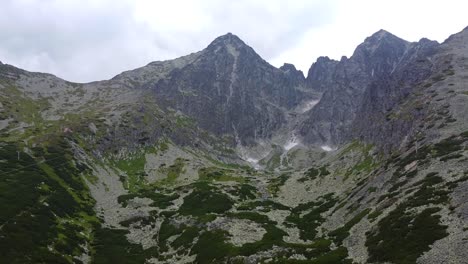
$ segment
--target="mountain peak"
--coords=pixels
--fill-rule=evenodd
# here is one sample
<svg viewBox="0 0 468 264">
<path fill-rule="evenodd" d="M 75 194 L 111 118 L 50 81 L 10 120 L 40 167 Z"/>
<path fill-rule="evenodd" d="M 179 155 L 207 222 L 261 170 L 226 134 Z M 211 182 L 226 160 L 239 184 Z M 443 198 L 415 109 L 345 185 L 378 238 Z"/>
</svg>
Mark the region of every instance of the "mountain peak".
<svg viewBox="0 0 468 264">
<path fill-rule="evenodd" d="M 280 67 L 281 70 L 286 71 L 297 71 L 296 67 L 293 64 L 289 63 L 284 63 L 283 66 Z"/>
<path fill-rule="evenodd" d="M 246 44 L 237 36 L 229 32 L 229 33 L 220 36 L 216 38 L 211 42 L 209 46 L 225 46 L 229 44 L 230 44 L 237 47 L 242 46 L 246 46 Z"/>
<path fill-rule="evenodd" d="M 394 35 L 385 30 L 381 29 L 375 33 L 365 39 L 365 41 L 357 47 L 353 55 L 354 56 L 360 54 L 371 54 L 377 51 L 382 49 L 387 50 L 399 49 L 403 50 L 411 43 Z"/>
<path fill-rule="evenodd" d="M 366 38 L 365 42 L 379 42 L 386 39 L 401 40 L 403 39 L 401 39 L 389 32 L 385 30 L 381 29 L 380 30 L 376 32 L 369 37 Z"/>
</svg>

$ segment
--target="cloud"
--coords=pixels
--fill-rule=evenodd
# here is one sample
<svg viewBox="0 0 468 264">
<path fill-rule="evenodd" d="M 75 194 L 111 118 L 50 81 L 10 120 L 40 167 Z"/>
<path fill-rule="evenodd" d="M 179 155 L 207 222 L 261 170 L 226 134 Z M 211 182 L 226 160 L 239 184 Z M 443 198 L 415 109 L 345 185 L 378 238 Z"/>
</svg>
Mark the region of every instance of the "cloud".
<svg viewBox="0 0 468 264">
<path fill-rule="evenodd" d="M 219 0 L 168 1 L 151 0 L 3 0 L 0 12 L 0 60 L 28 70 L 50 72 L 68 80 L 84 82 L 110 78 L 123 71 L 142 66 L 152 61 L 170 59 L 203 49 L 217 36 L 230 32 L 238 35 L 264 58 L 279 67 L 284 62 L 292 62 L 305 71 L 319 55 L 327 55 L 338 59 L 342 55 L 350 55 L 352 51 L 365 37 L 382 28 L 409 40 L 415 40 L 423 36 L 439 40 L 463 28 L 464 18 L 463 11 L 467 9 L 463 1 L 448 0 L 441 5 L 439 1 L 425 0 L 405 1 L 401 0 L 385 1 L 358 0 L 354 1 L 340 0 L 323 1 L 317 0 L 239 0 L 235 1 Z"/>
<path fill-rule="evenodd" d="M 308 28 L 321 26 L 333 17 L 331 4 L 327 1 L 287 1 L 269 0 L 253 1 L 249 0 L 229 1 L 187 1 L 175 0 L 171 1 L 131 0 L 116 1 L 112 0 L 7 0 L 2 2 L 0 13 L 0 60 L 29 70 L 50 72 L 69 80 L 78 81 L 89 81 L 110 78 L 122 71 L 141 66 L 153 61 L 173 58 L 203 49 L 217 36 L 230 32 L 237 34 L 267 59 L 277 56 L 294 44 Z"/>
<path fill-rule="evenodd" d="M 366 37 L 381 29 L 385 29 L 399 37 L 409 41 L 417 41 L 424 37 L 442 42 L 452 34 L 459 32 L 468 25 L 466 17 L 466 10 L 468 10 L 468 2 L 459 0 L 447 0 L 443 2 L 436 0 L 394 0 L 390 1 L 360 0 L 351 1 L 347 0 L 339 0 L 334 3 L 334 18 L 332 22 L 320 27 L 309 28 L 296 43 L 278 56 L 274 57 L 269 60 L 274 66 L 280 66 L 285 61 L 293 62 L 300 69 L 307 71 L 311 64 L 318 56 L 328 56 L 338 60 L 344 55 L 351 56 L 356 46 L 363 42 Z"/>
</svg>

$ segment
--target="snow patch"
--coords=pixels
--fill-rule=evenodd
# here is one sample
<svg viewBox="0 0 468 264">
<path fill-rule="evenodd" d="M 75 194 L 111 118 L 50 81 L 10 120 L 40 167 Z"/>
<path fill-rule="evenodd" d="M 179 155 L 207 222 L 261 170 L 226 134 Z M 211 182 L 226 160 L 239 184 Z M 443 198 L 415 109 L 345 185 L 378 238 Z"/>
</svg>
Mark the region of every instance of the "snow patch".
<svg viewBox="0 0 468 264">
<path fill-rule="evenodd" d="M 303 107 L 299 109 L 299 111 L 300 113 L 304 113 L 311 110 L 320 100 L 312 100 L 307 102 L 306 102 Z"/>
<path fill-rule="evenodd" d="M 248 157 L 240 157 L 243 159 L 250 164 L 251 164 L 251 165 L 255 170 L 259 170 L 263 168 L 262 167 L 259 163 L 259 161 L 261 160 L 250 157 L 246 156 Z"/>
<path fill-rule="evenodd" d="M 292 136 L 285 144 L 283 147 L 286 152 L 287 152 L 299 144 L 299 143 L 296 136 Z"/>
<path fill-rule="evenodd" d="M 323 145 L 322 147 L 321 145 L 321 149 L 328 152 L 329 152 L 334 150 L 336 150 L 331 147 L 327 145 Z"/>
</svg>

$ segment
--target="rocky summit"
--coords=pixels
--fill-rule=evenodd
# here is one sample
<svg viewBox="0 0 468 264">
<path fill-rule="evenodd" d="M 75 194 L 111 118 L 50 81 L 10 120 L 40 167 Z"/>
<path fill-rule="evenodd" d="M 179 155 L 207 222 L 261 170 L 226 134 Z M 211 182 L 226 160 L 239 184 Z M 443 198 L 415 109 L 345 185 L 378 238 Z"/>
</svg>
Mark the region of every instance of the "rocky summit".
<svg viewBox="0 0 468 264">
<path fill-rule="evenodd" d="M 276 68 L 263 59 L 248 45 L 231 33 L 218 37 L 203 50 L 173 60 L 152 62 L 143 67 L 122 73 L 109 80 L 87 83 L 68 82 L 50 74 L 30 72 L 0 62 L 0 263 L 395 263 L 468 263 L 468 32 L 467 28 L 440 43 L 426 39 L 411 43 L 381 29 L 357 47 L 352 56 L 338 61 L 323 56 L 313 63 L 306 76 L 290 63 Z"/>
</svg>

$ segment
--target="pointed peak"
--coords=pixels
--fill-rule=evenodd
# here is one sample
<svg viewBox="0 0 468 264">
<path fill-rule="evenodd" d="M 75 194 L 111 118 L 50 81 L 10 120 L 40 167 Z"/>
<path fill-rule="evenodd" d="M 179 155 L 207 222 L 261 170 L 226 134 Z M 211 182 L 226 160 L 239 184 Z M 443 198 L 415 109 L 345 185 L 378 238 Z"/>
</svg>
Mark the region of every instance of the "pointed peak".
<svg viewBox="0 0 468 264">
<path fill-rule="evenodd" d="M 209 46 L 217 46 L 222 45 L 224 46 L 228 44 L 231 44 L 235 46 L 242 46 L 246 45 L 239 37 L 229 32 L 229 33 L 220 36 L 214 39 Z"/>
<path fill-rule="evenodd" d="M 391 33 L 383 29 L 381 29 L 379 30 L 372 35 L 388 35 L 388 34 L 392 35 Z"/>
<path fill-rule="evenodd" d="M 370 37 L 366 38 L 365 42 L 369 42 L 380 41 L 384 39 L 401 39 L 391 33 L 383 29 L 380 29 L 380 30 L 371 35 Z"/>
<path fill-rule="evenodd" d="M 385 30 L 381 29 L 369 37 L 366 38 L 364 42 L 357 47 L 353 56 L 364 51 L 370 52 L 374 52 L 376 50 L 380 47 L 399 47 L 406 46 L 411 43 L 392 34 Z"/>
</svg>

